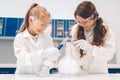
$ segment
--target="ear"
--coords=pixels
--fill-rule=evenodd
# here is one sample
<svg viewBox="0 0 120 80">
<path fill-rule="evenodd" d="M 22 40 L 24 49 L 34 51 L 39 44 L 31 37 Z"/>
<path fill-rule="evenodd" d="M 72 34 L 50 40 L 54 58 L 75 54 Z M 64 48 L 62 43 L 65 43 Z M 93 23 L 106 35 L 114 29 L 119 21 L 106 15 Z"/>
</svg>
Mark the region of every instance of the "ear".
<svg viewBox="0 0 120 80">
<path fill-rule="evenodd" d="M 33 16 L 29 16 L 29 21 L 30 23 L 35 21 L 35 18 Z"/>
</svg>

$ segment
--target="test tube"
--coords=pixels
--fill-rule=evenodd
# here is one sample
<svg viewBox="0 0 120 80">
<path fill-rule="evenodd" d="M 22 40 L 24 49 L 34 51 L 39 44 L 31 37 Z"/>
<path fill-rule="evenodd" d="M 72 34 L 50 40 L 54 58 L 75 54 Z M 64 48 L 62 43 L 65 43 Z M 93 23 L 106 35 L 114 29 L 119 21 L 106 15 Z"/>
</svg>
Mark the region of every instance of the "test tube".
<svg viewBox="0 0 120 80">
<path fill-rule="evenodd" d="M 68 38 L 68 32 L 66 30 L 65 35 L 65 39 L 56 47 L 60 50 L 61 50 L 63 46 L 64 45 L 65 45 L 68 40 L 69 36 Z"/>
<path fill-rule="evenodd" d="M 67 43 L 69 37 L 68 36 L 68 32 L 65 32 L 65 38 L 60 44 L 59 43 L 57 47 L 59 51 L 60 50 L 61 50 L 63 46 Z M 52 67 L 49 71 L 50 74 L 54 74 L 58 72 L 59 70 L 58 69 L 53 67 L 53 69 Z"/>
</svg>

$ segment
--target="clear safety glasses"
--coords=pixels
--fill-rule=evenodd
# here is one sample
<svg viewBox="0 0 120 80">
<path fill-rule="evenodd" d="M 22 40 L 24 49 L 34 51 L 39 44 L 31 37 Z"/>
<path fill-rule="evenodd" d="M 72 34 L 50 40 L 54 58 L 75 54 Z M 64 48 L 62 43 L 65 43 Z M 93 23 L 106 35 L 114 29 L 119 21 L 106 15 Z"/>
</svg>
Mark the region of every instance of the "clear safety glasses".
<svg viewBox="0 0 120 80">
<path fill-rule="evenodd" d="M 37 19 L 32 16 L 30 16 L 30 17 L 35 25 L 37 26 L 41 26 L 44 27 L 48 25 L 46 24 L 45 24 L 41 21 Z"/>
<path fill-rule="evenodd" d="M 94 15 L 91 15 L 91 16 L 84 20 L 85 21 L 76 20 L 77 23 L 83 25 L 87 24 L 87 23 L 91 22 L 92 19 L 93 21 Z"/>
</svg>

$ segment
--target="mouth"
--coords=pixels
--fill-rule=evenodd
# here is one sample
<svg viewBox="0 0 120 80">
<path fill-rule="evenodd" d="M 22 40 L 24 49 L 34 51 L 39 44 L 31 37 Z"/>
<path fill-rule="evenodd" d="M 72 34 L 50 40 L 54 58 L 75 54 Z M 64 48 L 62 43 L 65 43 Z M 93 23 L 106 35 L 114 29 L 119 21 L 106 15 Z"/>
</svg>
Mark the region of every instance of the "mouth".
<svg viewBox="0 0 120 80">
<path fill-rule="evenodd" d="M 37 31 L 40 32 L 39 28 Z"/>
<path fill-rule="evenodd" d="M 42 31 L 38 29 L 38 31 L 37 29 L 38 33 L 41 33 Z"/>
<path fill-rule="evenodd" d="M 89 27 L 87 25 L 85 28 L 84 26 L 85 30 L 89 30 Z"/>
</svg>

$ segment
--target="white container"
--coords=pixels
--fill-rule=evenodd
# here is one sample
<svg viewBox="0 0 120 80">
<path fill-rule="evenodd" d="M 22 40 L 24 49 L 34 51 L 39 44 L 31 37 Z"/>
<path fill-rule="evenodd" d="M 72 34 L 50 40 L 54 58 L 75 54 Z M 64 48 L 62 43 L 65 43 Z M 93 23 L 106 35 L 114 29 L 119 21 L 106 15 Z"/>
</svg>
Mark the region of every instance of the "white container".
<svg viewBox="0 0 120 80">
<path fill-rule="evenodd" d="M 79 73 L 80 71 L 80 64 L 73 58 L 72 53 L 72 46 L 71 42 L 67 42 L 66 44 L 65 51 L 65 56 L 62 58 L 60 60 L 58 64 L 59 73 L 62 74 L 75 74 L 75 75 Z"/>
</svg>

